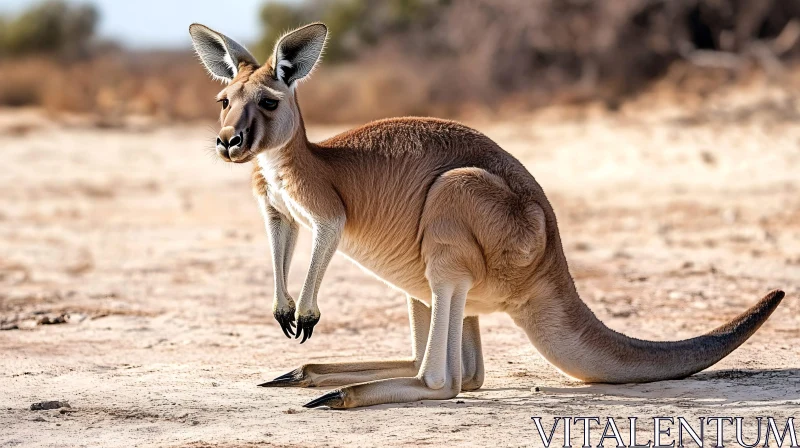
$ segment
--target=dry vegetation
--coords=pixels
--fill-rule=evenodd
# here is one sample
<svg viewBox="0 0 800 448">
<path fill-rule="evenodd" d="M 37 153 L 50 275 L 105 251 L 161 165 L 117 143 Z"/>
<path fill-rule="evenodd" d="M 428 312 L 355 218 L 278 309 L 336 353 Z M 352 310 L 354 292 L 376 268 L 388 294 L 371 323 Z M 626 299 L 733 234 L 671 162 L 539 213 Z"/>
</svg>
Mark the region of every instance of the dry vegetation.
<svg viewBox="0 0 800 448">
<path fill-rule="evenodd" d="M 468 117 L 477 115 L 508 116 L 548 104 L 600 102 L 613 109 L 659 81 L 678 92 L 699 96 L 746 81 L 755 72 L 765 73 L 782 84 L 792 79 L 800 49 L 800 9 L 794 1 L 751 2 L 744 0 L 636 0 L 624 2 L 593 2 L 548 0 L 495 2 L 488 0 L 390 0 L 329 1 L 309 0 L 292 4 L 268 3 L 263 7 L 264 38 L 251 46 L 262 61 L 270 54 L 270 46 L 281 31 L 317 19 L 329 24 L 332 36 L 323 67 L 300 95 L 309 122 L 351 122 L 396 115 L 430 115 Z M 8 22 L 0 36 L 0 105 L 38 105 L 53 113 L 92 114 L 102 126 L 120 123 L 129 116 L 146 116 L 161 120 L 190 120 L 216 117 L 216 106 L 211 99 L 220 86 L 209 80 L 189 52 L 153 53 L 129 52 L 92 38 L 97 14 L 87 10 L 52 1 Z"/>
<path fill-rule="evenodd" d="M 132 115 L 142 115 L 157 118 L 188 120 L 214 117 L 219 108 L 212 98 L 221 86 L 211 81 L 191 54 L 186 52 L 140 54 L 120 52 L 112 52 L 81 61 L 61 62 L 49 58 L 33 57 L 17 60 L 0 62 L 0 78 L 4 80 L 0 87 L 0 102 L 15 106 L 37 105 L 54 114 L 63 113 L 90 114 L 96 117 L 101 124 L 112 124 Z"/>
</svg>

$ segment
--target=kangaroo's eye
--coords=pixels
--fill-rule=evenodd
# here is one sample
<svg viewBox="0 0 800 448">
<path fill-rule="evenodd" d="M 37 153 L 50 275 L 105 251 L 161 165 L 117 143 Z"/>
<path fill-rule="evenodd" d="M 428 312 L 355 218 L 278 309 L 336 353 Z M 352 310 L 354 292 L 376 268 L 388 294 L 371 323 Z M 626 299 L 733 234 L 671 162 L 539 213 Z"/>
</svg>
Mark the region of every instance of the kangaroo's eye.
<svg viewBox="0 0 800 448">
<path fill-rule="evenodd" d="M 274 99 L 264 98 L 259 101 L 259 107 L 269 111 L 273 111 L 277 108 L 279 101 Z"/>
<path fill-rule="evenodd" d="M 227 99 L 222 99 L 221 101 L 223 110 L 228 108 L 229 104 L 229 100 Z"/>
</svg>

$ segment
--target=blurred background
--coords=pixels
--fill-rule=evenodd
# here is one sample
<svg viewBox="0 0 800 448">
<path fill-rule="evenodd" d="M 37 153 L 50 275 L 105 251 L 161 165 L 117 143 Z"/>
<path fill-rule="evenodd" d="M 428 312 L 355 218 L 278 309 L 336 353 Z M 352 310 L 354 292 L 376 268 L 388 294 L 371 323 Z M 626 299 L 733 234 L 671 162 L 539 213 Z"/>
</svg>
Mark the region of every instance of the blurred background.
<svg viewBox="0 0 800 448">
<path fill-rule="evenodd" d="M 244 43 L 262 62 L 270 55 L 273 43 L 283 31 L 318 19 L 329 25 L 332 34 L 317 81 L 304 85 L 301 96 L 305 118 L 316 123 L 354 122 L 395 115 L 434 115 L 461 118 L 510 116 L 552 104 L 598 103 L 612 111 L 644 92 L 660 91 L 659 99 L 699 99 L 732 86 L 755 82 L 795 89 L 799 83 L 796 69 L 800 48 L 800 0 L 633 0 L 609 1 L 573 0 L 345 0 L 238 1 L 225 5 L 215 1 L 53 1 L 5 0 L 0 6 L 0 107 L 41 107 L 49 113 L 92 115 L 98 124 L 112 126 L 132 116 L 177 120 L 215 119 L 218 106 L 210 99 L 221 88 L 207 77 L 191 54 L 187 26 L 200 21 Z"/>
<path fill-rule="evenodd" d="M 795 415 L 800 391 L 800 0 L 296 0 L 284 3 L 259 0 L 135 0 L 54 1 L 0 0 L 0 379 L 0 446 L 264 446 L 403 446 L 528 446 L 531 435 L 530 414 L 570 415 L 578 407 L 600 415 L 717 415 L 733 406 L 741 417 Z M 243 43 L 263 62 L 281 32 L 317 19 L 329 24 L 331 34 L 322 66 L 298 90 L 310 140 L 318 141 L 374 118 L 411 114 L 456 118 L 481 131 L 523 163 L 541 185 L 554 208 L 570 269 L 582 297 L 604 323 L 635 338 L 670 340 L 696 336 L 731 319 L 773 288 L 785 289 L 787 298 L 757 334 L 709 372 L 661 385 L 580 388 L 546 363 L 504 313 L 481 317 L 487 379 L 485 389 L 461 397 L 465 402 L 413 405 L 362 413 L 302 412 L 298 406 L 320 394 L 316 390 L 254 389 L 255 385 L 305 363 L 408 356 L 406 297 L 337 255 L 328 269 L 318 299 L 323 318 L 306 344 L 286 340 L 272 316 L 273 275 L 264 223 L 250 192 L 251 167 L 224 163 L 214 153 L 219 105 L 213 98 L 223 86 L 211 80 L 191 50 L 188 25 L 200 21 Z M 302 231 L 287 286 L 297 297 L 310 262 L 311 237 Z M 39 411 L 35 418 L 29 406 L 43 400 L 68 400 L 75 412 Z"/>
</svg>

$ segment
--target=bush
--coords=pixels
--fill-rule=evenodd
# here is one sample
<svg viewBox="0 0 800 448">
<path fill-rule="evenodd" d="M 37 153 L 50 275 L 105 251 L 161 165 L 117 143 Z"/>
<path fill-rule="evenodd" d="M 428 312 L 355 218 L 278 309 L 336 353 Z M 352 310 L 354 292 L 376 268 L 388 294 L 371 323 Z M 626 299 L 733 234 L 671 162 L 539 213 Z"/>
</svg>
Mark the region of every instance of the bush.
<svg viewBox="0 0 800 448">
<path fill-rule="evenodd" d="M 89 5 L 69 5 L 63 1 L 49 1 L 35 6 L 13 19 L 3 18 L 0 22 L 0 55 L 17 56 L 36 54 L 47 54 L 72 57 L 86 55 L 90 42 L 94 35 L 98 18 L 98 14 L 95 8 Z"/>
<path fill-rule="evenodd" d="M 269 2 L 263 9 L 264 36 L 262 47 L 270 46 L 282 31 L 310 21 L 322 20 L 328 24 L 331 32 L 325 65 L 346 62 L 358 67 L 360 88 L 373 89 L 364 80 L 384 78 L 370 76 L 367 71 L 392 72 L 414 67 L 414 91 L 425 90 L 426 107 L 457 109 L 459 104 L 498 108 L 510 101 L 528 108 L 557 100 L 582 101 L 601 99 L 612 102 L 637 92 L 668 72 L 670 65 L 681 60 L 701 67 L 698 71 L 750 69 L 766 61 L 763 49 L 768 49 L 786 27 L 800 24 L 800 4 L 795 0 L 752 1 L 744 0 L 634 0 L 630 1 L 532 0 L 310 0 L 289 4 Z M 800 48 L 796 40 L 769 58 L 774 61 L 798 58 Z M 712 67 L 717 62 L 728 63 L 722 67 Z"/>
</svg>

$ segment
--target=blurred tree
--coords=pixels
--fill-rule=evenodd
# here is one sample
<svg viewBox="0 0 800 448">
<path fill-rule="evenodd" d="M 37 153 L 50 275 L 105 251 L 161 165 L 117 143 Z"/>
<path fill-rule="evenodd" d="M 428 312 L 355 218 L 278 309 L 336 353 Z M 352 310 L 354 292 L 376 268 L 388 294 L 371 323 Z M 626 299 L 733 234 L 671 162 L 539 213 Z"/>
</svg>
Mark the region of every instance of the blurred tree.
<svg viewBox="0 0 800 448">
<path fill-rule="evenodd" d="M 6 54 L 12 56 L 40 53 L 55 54 L 72 57 L 85 54 L 88 50 L 89 43 L 94 35 L 98 18 L 98 13 L 92 5 L 68 5 L 65 1 L 57 0 L 37 4 L 15 18 L 3 18 L 3 25 L 0 29 L 0 54 Z"/>
</svg>

